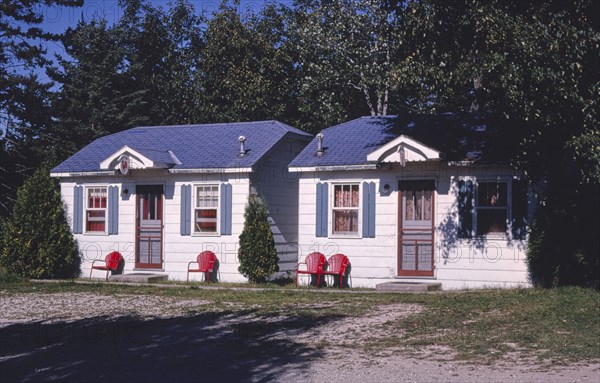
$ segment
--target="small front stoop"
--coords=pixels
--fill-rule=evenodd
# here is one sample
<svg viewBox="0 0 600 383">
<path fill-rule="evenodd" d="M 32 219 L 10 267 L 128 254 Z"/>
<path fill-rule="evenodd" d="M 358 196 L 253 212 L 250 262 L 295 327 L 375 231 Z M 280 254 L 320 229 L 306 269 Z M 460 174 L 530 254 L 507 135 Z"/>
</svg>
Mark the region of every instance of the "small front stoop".
<svg viewBox="0 0 600 383">
<path fill-rule="evenodd" d="M 431 283 L 409 282 L 387 282 L 376 285 L 376 290 L 380 291 L 395 292 L 425 292 L 432 291 L 441 290 L 441 283 Z"/>
<path fill-rule="evenodd" d="M 128 274 L 123 274 L 111 275 L 109 279 L 110 282 L 117 282 L 140 283 L 155 283 L 168 280 L 168 274 L 150 273 L 130 273 Z"/>
</svg>

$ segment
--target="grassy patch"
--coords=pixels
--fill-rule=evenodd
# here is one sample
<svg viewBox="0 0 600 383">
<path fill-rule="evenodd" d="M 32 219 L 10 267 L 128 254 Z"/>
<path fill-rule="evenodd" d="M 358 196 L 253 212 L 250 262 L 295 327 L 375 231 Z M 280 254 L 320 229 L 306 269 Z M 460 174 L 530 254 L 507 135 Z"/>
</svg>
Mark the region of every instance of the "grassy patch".
<svg viewBox="0 0 600 383">
<path fill-rule="evenodd" d="M 208 313 L 240 313 L 247 312 L 266 317 L 304 318 L 317 324 L 319 318 L 351 318 L 367 315 L 376 315 L 378 306 L 402 303 L 416 303 L 424 308 L 421 312 L 382 324 L 383 333 L 389 335 L 359 344 L 349 342 L 354 346 L 371 353 L 394 349 L 411 350 L 434 349 L 450 351 L 459 358 L 479 362 L 489 362 L 512 355 L 516 358 L 538 358 L 545 361 L 561 363 L 596 360 L 600 359 L 600 292 L 577 288 L 565 288 L 549 290 L 532 289 L 448 292 L 433 294 L 365 294 L 358 292 L 343 294 L 306 289 L 270 288 L 260 290 L 238 289 L 160 288 L 148 286 L 129 286 L 99 283 L 86 285 L 74 283 L 0 283 L 0 294 L 27 293 L 73 293 L 149 295 L 172 297 L 178 299 L 201 299 L 211 303 L 195 307 L 191 314 L 201 311 Z"/>
<path fill-rule="evenodd" d="M 596 291 L 577 288 L 564 288 L 551 290 L 531 289 L 457 293 L 447 293 L 436 296 L 418 296 L 418 300 L 428 308 L 423 313 L 393 323 L 393 330 L 405 334 L 393 344 L 415 347 L 432 346 L 447 346 L 456 352 L 459 358 L 489 362 L 513 352 L 551 362 L 564 362 L 600 359 L 600 294 Z"/>
</svg>

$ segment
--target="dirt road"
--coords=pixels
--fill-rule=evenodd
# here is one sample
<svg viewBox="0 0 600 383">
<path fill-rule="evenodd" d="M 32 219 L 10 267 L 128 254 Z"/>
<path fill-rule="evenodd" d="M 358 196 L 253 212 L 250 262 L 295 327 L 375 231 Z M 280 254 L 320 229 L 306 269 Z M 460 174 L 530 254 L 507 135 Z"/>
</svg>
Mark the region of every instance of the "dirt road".
<svg viewBox="0 0 600 383">
<path fill-rule="evenodd" d="M 209 304 L 201 299 L 184 301 L 169 297 L 128 295 L 104 296 L 87 293 L 23 294 L 0 294 L 0 378 L 2 382 L 86 381 L 121 382 L 213 382 L 269 381 L 284 382 L 572 382 L 600 382 L 600 364 L 554 367 L 521 360 L 517 355 L 496 365 L 466 364 L 453 360 L 451 350 L 387 350 L 383 353 L 367 352 L 352 346 L 366 339 L 385 339 L 387 334 L 380 328 L 381 323 L 418 312 L 423 308 L 411 304 L 385 306 L 367 316 L 356 318 L 321 318 L 317 320 L 283 316 L 261 317 L 247 310 L 226 314 L 211 312 L 189 314 L 189 309 Z"/>
</svg>

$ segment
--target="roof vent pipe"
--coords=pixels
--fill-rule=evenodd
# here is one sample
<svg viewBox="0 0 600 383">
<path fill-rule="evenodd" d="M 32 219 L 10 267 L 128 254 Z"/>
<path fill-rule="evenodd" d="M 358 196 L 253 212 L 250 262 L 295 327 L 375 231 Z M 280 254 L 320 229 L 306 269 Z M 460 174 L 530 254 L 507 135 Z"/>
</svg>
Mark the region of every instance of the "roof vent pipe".
<svg viewBox="0 0 600 383">
<path fill-rule="evenodd" d="M 246 138 L 245 136 L 241 136 L 238 138 L 240 145 L 240 153 L 239 151 L 240 156 L 244 156 L 248 153 L 247 152 L 245 148 L 245 142 Z"/>
<path fill-rule="evenodd" d="M 324 135 L 321 133 L 320 133 L 316 135 L 317 141 L 317 151 L 316 155 L 318 156 L 322 156 L 324 152 L 323 141 Z"/>
</svg>

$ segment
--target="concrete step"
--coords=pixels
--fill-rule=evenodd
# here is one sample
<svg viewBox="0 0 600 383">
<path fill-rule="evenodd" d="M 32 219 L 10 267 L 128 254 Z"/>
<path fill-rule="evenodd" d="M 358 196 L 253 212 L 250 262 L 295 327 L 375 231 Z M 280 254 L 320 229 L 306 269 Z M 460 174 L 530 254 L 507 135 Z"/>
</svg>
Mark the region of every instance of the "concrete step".
<svg viewBox="0 0 600 383">
<path fill-rule="evenodd" d="M 168 280 L 168 274 L 152 273 L 129 273 L 127 274 L 122 274 L 112 275 L 109 277 L 109 281 L 114 282 L 144 283 L 156 283 L 160 281 L 164 281 Z"/>
<path fill-rule="evenodd" d="M 425 292 L 430 291 L 441 290 L 441 283 L 417 282 L 387 282 L 376 285 L 376 290 L 381 291 L 413 292 Z"/>
</svg>

